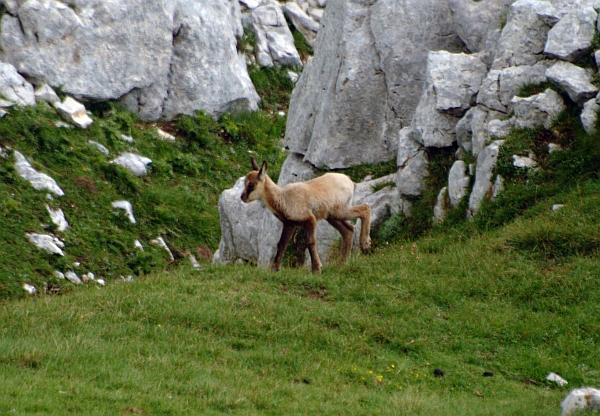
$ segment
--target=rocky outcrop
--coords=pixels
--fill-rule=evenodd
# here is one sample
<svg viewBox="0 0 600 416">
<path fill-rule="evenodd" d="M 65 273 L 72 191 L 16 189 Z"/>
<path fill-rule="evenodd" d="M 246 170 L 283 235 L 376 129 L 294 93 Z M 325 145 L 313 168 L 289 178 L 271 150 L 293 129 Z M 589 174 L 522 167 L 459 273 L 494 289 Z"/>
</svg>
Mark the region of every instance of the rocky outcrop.
<svg viewBox="0 0 600 416">
<path fill-rule="evenodd" d="M 284 144 L 293 152 L 304 155 L 304 159 L 318 167 L 341 168 L 363 163 L 373 163 L 389 160 L 396 155 L 398 129 L 410 124 L 425 82 L 426 59 L 430 50 L 465 51 L 464 45 L 454 33 L 450 9 L 446 3 L 433 0 L 382 0 L 366 2 L 349 0 L 330 0 L 323 17 L 313 60 L 304 70 L 292 95 Z"/>
<path fill-rule="evenodd" d="M 54 87 L 62 87 L 64 92 L 80 99 L 105 100 L 121 100 L 130 108 L 146 119 L 155 120 L 162 116 L 170 118 L 179 113 L 191 114 L 199 108 L 213 115 L 234 110 L 252 110 L 257 108 L 258 97 L 246 71 L 244 59 L 239 56 L 236 47 L 236 36 L 241 38 L 242 30 L 239 3 L 226 0 L 215 0 L 211 2 L 165 0 L 149 2 L 142 0 L 119 0 L 108 2 L 82 1 L 76 5 L 58 0 L 29 0 L 25 2 L 5 2 L 9 11 L 2 17 L 0 42 L 2 61 L 13 64 L 20 72 L 39 84 L 46 83 Z"/>
</svg>

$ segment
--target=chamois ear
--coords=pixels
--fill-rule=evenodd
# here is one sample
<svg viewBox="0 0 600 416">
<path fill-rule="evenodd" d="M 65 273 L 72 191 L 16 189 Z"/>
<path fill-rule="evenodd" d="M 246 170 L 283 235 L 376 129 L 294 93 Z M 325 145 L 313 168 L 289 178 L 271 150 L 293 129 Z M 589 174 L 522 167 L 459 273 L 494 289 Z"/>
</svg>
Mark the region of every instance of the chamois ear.
<svg viewBox="0 0 600 416">
<path fill-rule="evenodd" d="M 252 156 L 250 156 L 252 169 L 256 171 L 260 170 L 259 169 L 259 167 L 254 157 Z"/>
<path fill-rule="evenodd" d="M 265 176 L 267 173 L 267 162 L 263 160 L 263 162 L 262 167 L 261 167 L 259 172 L 258 177 L 259 180 L 263 180 Z"/>
</svg>

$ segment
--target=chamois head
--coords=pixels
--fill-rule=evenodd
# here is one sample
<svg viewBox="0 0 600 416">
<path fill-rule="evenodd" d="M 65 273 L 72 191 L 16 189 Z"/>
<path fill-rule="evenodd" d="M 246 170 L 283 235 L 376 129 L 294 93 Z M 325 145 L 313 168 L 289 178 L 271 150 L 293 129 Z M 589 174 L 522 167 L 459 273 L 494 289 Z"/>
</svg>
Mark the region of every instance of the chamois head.
<svg viewBox="0 0 600 416">
<path fill-rule="evenodd" d="M 267 165 L 266 161 L 263 161 L 262 167 L 259 167 L 254 157 L 251 157 L 252 171 L 245 176 L 245 186 L 241 196 L 241 200 L 246 203 L 261 199 L 263 192 L 265 180 L 264 180 L 267 173 Z"/>
</svg>

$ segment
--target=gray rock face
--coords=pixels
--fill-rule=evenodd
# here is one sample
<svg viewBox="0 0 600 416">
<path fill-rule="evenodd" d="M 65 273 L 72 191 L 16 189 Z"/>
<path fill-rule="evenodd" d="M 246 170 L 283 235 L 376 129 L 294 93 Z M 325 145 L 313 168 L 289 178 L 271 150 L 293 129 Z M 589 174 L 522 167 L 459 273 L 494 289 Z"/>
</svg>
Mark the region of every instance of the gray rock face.
<svg viewBox="0 0 600 416">
<path fill-rule="evenodd" d="M 475 177 L 475 182 L 469 201 L 469 208 L 467 212 L 468 217 L 473 217 L 479 209 L 482 201 L 490 191 L 492 186 L 492 179 L 493 171 L 496 165 L 500 146 L 505 142 L 502 140 L 498 140 L 493 142 L 481 151 L 478 156 Z"/>
<path fill-rule="evenodd" d="M 150 159 L 136 154 L 125 152 L 111 162 L 121 166 L 127 169 L 131 172 L 136 176 L 143 176 L 147 174 L 147 166 L 153 162 Z"/>
<path fill-rule="evenodd" d="M 560 85 L 574 102 L 581 107 L 587 101 L 598 93 L 598 88 L 593 85 L 590 81 L 591 77 L 591 73 L 585 69 L 570 63 L 559 61 L 546 70 L 546 75 L 548 79 Z"/>
<path fill-rule="evenodd" d="M 600 106 L 597 104 L 596 99 L 590 99 L 584 104 L 582 112 L 580 117 L 584 128 L 588 134 L 592 135 L 596 130 L 596 126 L 598 118 L 598 113 L 600 110 Z"/>
<path fill-rule="evenodd" d="M 518 0 L 510 6 L 506 25 L 502 31 L 492 69 L 500 69 L 512 66 L 533 65 L 544 58 L 543 53 L 549 31 L 559 19 L 556 9 L 549 2 L 538 0 Z"/>
<path fill-rule="evenodd" d="M 311 179 L 317 176 L 317 171 L 309 162 L 303 162 L 303 156 L 295 153 L 291 153 L 282 166 L 278 181 L 278 186 L 284 186 L 289 183 L 298 182 L 303 182 Z"/>
<path fill-rule="evenodd" d="M 22 74 L 55 87 L 62 86 L 64 92 L 75 97 L 99 100 L 114 100 L 126 96 L 123 102 L 146 119 L 157 119 L 161 116 L 172 117 L 178 113 L 191 113 L 198 108 L 214 115 L 235 107 L 255 109 L 259 100 L 247 74 L 244 61 L 237 56 L 235 36 L 242 35 L 239 3 L 226 0 L 215 0 L 211 2 L 196 2 L 189 0 L 118 0 L 107 2 L 87 0 L 77 2 L 77 7 L 71 7 L 65 2 L 54 0 L 30 0 L 14 4 L 2 18 L 0 42 L 3 61 L 13 63 Z"/>
<path fill-rule="evenodd" d="M 421 140 L 421 133 L 413 128 L 407 127 L 401 129 L 399 133 L 397 160 L 397 167 L 404 167 L 410 159 L 414 158 L 422 147 Z"/>
<path fill-rule="evenodd" d="M 544 49 L 544 53 L 562 60 L 574 62 L 590 52 L 598 15 L 595 9 L 591 7 L 578 8 L 565 15 L 548 33 L 548 39 Z"/>
<path fill-rule="evenodd" d="M 410 124 L 424 85 L 425 63 L 430 50 L 464 51 L 464 44 L 453 34 L 451 14 L 446 3 L 433 0 L 381 0 L 365 2 L 356 0 L 333 0 L 328 3 L 316 45 L 314 59 L 305 68 L 292 95 L 284 144 L 293 152 L 304 155 L 306 160 L 318 167 L 342 168 L 357 164 L 387 161 L 396 155 L 397 133 L 402 127 Z"/>
<path fill-rule="evenodd" d="M 467 173 L 468 169 L 467 165 L 463 161 L 459 160 L 452 165 L 449 173 L 447 189 L 451 207 L 456 207 L 467 194 L 470 181 L 470 177 Z"/>
<path fill-rule="evenodd" d="M 276 255 L 276 246 L 280 236 L 282 227 L 281 222 L 259 202 L 254 202 L 246 204 L 242 202 L 240 197 L 244 187 L 245 178 L 241 177 L 236 183 L 234 187 L 223 192 L 219 200 L 219 208 L 222 236 L 219 247 L 213 258 L 213 263 L 220 264 L 227 264 L 240 259 L 254 263 L 261 267 L 268 267 Z"/>
<path fill-rule="evenodd" d="M 30 106 L 35 105 L 36 101 L 33 86 L 26 81 L 22 76 L 18 74 L 14 66 L 8 63 L 0 62 L 0 93 L 5 98 L 21 106 Z"/>
<path fill-rule="evenodd" d="M 448 147 L 455 141 L 455 126 L 461 116 L 474 104 L 481 82 L 487 71 L 485 64 L 479 59 L 471 55 L 459 54 L 453 54 L 442 51 L 440 52 L 431 52 L 428 57 L 427 65 L 426 84 L 412 121 L 412 127 L 421 132 L 421 144 L 427 147 Z"/>
<path fill-rule="evenodd" d="M 257 7 L 246 15 L 244 24 L 248 24 L 256 36 L 256 55 L 258 63 L 262 66 L 268 67 L 272 67 L 276 64 L 280 66 L 285 65 L 291 66 L 298 65 L 302 65 L 299 55 L 295 47 L 292 34 L 288 26 L 282 11 L 281 6 L 278 2 L 274 1 L 270 3 Z"/>
<path fill-rule="evenodd" d="M 543 93 L 537 94 L 526 98 L 514 97 L 512 101 L 515 115 L 514 120 L 514 125 L 519 128 L 532 128 L 542 126 L 546 128 L 550 128 L 551 123 L 560 113 L 566 109 L 564 102 L 561 96 L 553 90 L 547 88 Z"/>
<path fill-rule="evenodd" d="M 60 100 L 58 96 L 52 88 L 46 84 L 44 84 L 36 89 L 34 93 L 36 100 L 40 100 L 52 104 L 59 102 Z"/>
<path fill-rule="evenodd" d="M 499 70 L 491 70 L 483 80 L 477 100 L 477 103 L 483 105 L 489 109 L 505 113 L 509 113 L 512 109 L 510 106 L 512 98 L 518 94 L 520 88 L 529 84 L 539 84 L 547 82 L 546 71 L 549 66 L 545 61 L 532 66 L 526 65 L 515 67 L 504 68 Z"/>
<path fill-rule="evenodd" d="M 465 43 L 470 52 L 475 53 L 486 49 L 486 41 L 493 36 L 493 32 L 500 27 L 502 16 L 506 15 L 508 8 L 515 0 L 503 0 L 481 1 L 477 2 L 472 0 L 448 0 L 449 5 L 454 17 L 456 31 L 460 37 Z"/>
<path fill-rule="evenodd" d="M 495 111 L 489 111 L 483 106 L 477 106 L 469 110 L 461 120 L 457 123 L 456 132 L 457 141 L 460 147 L 476 156 L 477 156 L 484 147 L 490 142 L 491 138 L 490 131 L 495 131 L 496 125 L 489 126 L 495 120 L 500 120 L 505 114 Z"/>
<path fill-rule="evenodd" d="M 36 171 L 21 153 L 17 151 L 14 152 L 15 162 L 15 168 L 18 174 L 24 179 L 31 183 L 32 186 L 37 190 L 46 190 L 58 196 L 63 196 L 64 194 L 63 190 L 58 186 L 55 180 L 48 175 Z"/>
</svg>

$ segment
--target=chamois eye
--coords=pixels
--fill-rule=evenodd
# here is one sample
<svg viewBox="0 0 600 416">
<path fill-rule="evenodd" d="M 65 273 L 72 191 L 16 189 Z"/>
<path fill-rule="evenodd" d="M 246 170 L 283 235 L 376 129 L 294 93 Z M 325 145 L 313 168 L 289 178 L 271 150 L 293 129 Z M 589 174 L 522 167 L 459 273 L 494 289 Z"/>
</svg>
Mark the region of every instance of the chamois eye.
<svg viewBox="0 0 600 416">
<path fill-rule="evenodd" d="M 248 186 L 248 192 L 250 192 L 254 190 L 255 186 L 253 183 L 250 183 Z"/>
</svg>

